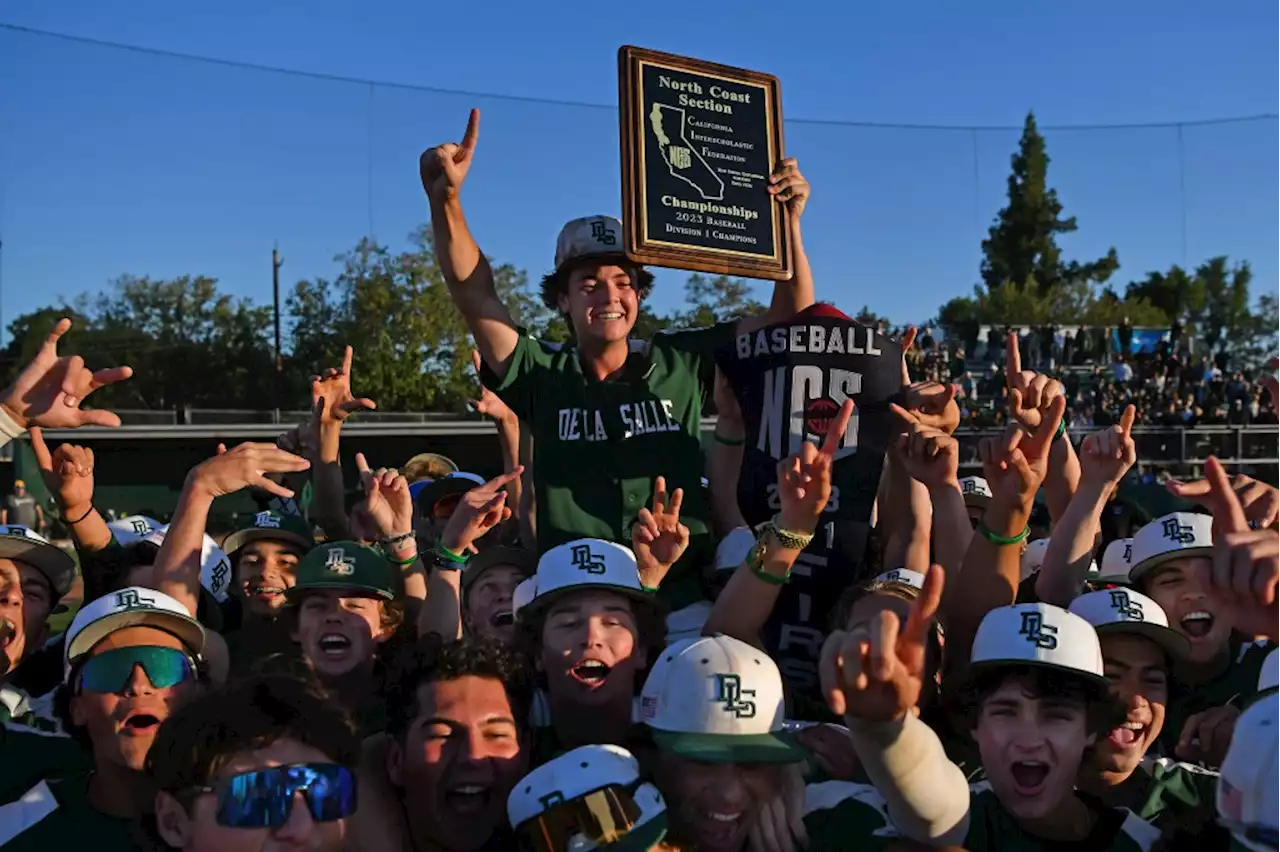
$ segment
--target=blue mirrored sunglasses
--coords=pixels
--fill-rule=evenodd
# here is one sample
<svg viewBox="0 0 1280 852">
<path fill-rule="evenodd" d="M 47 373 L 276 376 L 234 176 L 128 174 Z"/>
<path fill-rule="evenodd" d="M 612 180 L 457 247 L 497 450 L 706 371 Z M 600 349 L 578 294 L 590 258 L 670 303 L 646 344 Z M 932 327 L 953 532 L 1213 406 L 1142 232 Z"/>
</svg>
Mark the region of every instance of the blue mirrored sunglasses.
<svg viewBox="0 0 1280 852">
<path fill-rule="evenodd" d="M 192 788 L 194 793 L 212 793 L 218 795 L 217 823 L 232 828 L 276 828 L 286 823 L 292 811 L 296 794 L 301 793 L 313 820 L 320 822 L 337 821 L 354 813 L 357 806 L 357 784 L 354 772 L 347 767 L 335 764 L 310 763 L 274 767 L 238 774 L 214 786 Z"/>
<path fill-rule="evenodd" d="M 141 666 L 152 686 L 159 689 L 171 687 L 194 677 L 195 671 L 193 661 L 185 652 L 173 648 L 153 646 L 134 646 L 112 650 L 87 658 L 81 668 L 78 681 L 79 689 L 103 693 L 116 693 L 121 691 L 132 676 L 135 666 Z"/>
</svg>

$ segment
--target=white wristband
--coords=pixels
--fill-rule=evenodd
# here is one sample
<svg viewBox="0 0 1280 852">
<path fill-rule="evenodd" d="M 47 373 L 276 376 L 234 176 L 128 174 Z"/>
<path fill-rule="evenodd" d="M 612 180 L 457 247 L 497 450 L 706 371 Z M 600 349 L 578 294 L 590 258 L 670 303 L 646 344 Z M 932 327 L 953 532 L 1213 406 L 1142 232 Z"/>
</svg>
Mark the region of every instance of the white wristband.
<svg viewBox="0 0 1280 852">
<path fill-rule="evenodd" d="M 18 438 L 26 432 L 26 428 L 18 424 L 4 407 L 0 405 L 0 434 L 4 435 L 6 439 L 11 440 Z"/>
</svg>

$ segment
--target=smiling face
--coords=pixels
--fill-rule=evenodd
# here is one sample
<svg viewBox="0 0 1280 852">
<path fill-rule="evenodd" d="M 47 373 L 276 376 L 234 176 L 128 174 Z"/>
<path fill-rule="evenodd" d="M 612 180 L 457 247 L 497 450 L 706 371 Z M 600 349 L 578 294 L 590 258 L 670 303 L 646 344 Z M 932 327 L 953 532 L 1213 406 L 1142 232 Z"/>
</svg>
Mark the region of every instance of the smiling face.
<svg viewBox="0 0 1280 852">
<path fill-rule="evenodd" d="M 1221 611 L 1217 603 L 1205 594 L 1197 577 L 1197 568 L 1211 564 L 1209 557 L 1198 556 L 1173 559 L 1158 566 L 1142 579 L 1142 591 L 1158 602 L 1166 614 L 1170 626 L 1190 639 L 1191 649 L 1188 659 L 1193 664 L 1204 664 L 1227 652 L 1232 626 L 1227 612 Z"/>
<path fill-rule="evenodd" d="M 421 684 L 415 693 L 418 712 L 409 725 L 401 743 L 393 740 L 388 753 L 388 776 L 403 790 L 407 811 L 421 832 L 452 852 L 470 852 L 483 846 L 506 822 L 506 805 L 511 789 L 527 770 L 527 755 L 521 750 L 520 733 L 504 684 L 495 679 L 469 675 L 452 680 Z"/>
<path fill-rule="evenodd" d="M 486 569 L 467 591 L 464 616 L 471 631 L 479 635 L 493 637 L 507 644 L 513 644 L 515 640 L 515 625 L 512 607 L 512 600 L 515 588 L 525 578 L 521 570 L 512 566 L 498 564 Z"/>
<path fill-rule="evenodd" d="M 1018 820 L 1041 820 L 1059 810 L 1072 796 L 1085 748 L 1095 740 L 1088 732 L 1086 705 L 1083 699 L 1069 696 L 1034 695 L 1028 683 L 1010 677 L 982 700 L 974 733 L 987 777 L 1004 808 Z"/>
<path fill-rule="evenodd" d="M 301 646 L 303 653 L 322 677 L 337 677 L 373 663 L 379 643 L 388 639 L 393 630 L 382 625 L 382 605 L 379 599 L 368 597 L 356 597 L 338 590 L 314 590 L 306 593 L 299 607 L 297 627 L 294 638 Z"/>
<path fill-rule="evenodd" d="M 630 599 L 620 594 L 602 590 L 583 590 L 568 593 L 549 607 L 543 628 L 540 661 L 547 678 L 549 692 L 553 698 L 585 706 L 599 706 L 616 701 L 630 701 L 634 693 L 637 673 L 645 668 L 647 658 L 643 645 L 639 642 L 637 623 Z"/>
<path fill-rule="evenodd" d="M 189 852 L 283 852 L 287 850 L 306 850 L 310 852 L 339 852 L 343 847 L 345 820 L 318 822 L 314 820 L 301 795 L 295 795 L 287 820 L 277 828 L 229 828 L 217 823 L 218 796 L 214 794 L 196 795 L 185 820 L 181 833 L 165 832 L 163 821 L 160 829 L 171 845 Z M 333 759 L 315 748 L 292 739 L 282 739 L 254 751 L 233 755 L 209 781 L 208 786 L 215 787 L 234 776 L 249 772 L 302 763 L 331 763 Z M 167 808 L 180 807 L 175 802 Z"/>
<path fill-rule="evenodd" d="M 667 803 L 672 835 L 678 842 L 705 852 L 740 852 L 745 846 L 753 815 L 778 796 L 782 783 L 782 766 L 774 764 L 748 764 L 702 763 L 662 750 L 659 761 L 657 777 L 660 791 Z"/>
<path fill-rule="evenodd" d="M 154 688 L 141 665 L 135 665 L 129 679 L 114 693 L 80 690 L 69 702 L 72 723 L 86 729 L 92 742 L 96 764 L 108 763 L 142 772 L 147 753 L 162 722 L 195 694 L 196 686 L 194 679 L 189 679 L 167 688 Z M 94 657 L 112 650 L 142 646 L 154 646 L 186 651 L 181 641 L 172 634 L 150 627 L 135 626 L 113 631 L 90 651 L 89 656 Z"/>
<path fill-rule="evenodd" d="M 1105 673 L 1110 685 L 1110 694 L 1122 704 L 1126 713 L 1124 723 L 1110 731 L 1107 737 L 1098 741 L 1091 758 L 1091 768 L 1108 773 L 1130 773 L 1139 765 L 1148 748 L 1155 742 L 1163 727 L 1168 696 L 1168 662 L 1164 650 L 1153 641 L 1133 634 L 1103 632 L 1099 634 Z"/>
<path fill-rule="evenodd" d="M 630 273 L 622 267 L 598 259 L 580 262 L 567 271 L 565 288 L 558 298 L 558 307 L 562 313 L 568 314 L 577 340 L 584 346 L 597 346 L 627 339 L 636 320 L 639 308 L 639 297 Z"/>
<path fill-rule="evenodd" d="M 284 593 L 296 584 L 297 565 L 302 555 L 300 549 L 290 543 L 268 540 L 255 540 L 246 544 L 240 549 L 236 566 L 237 586 L 247 612 L 258 617 L 272 617 L 279 614 L 285 603 Z"/>
<path fill-rule="evenodd" d="M 47 632 L 46 623 L 55 603 L 52 589 L 44 575 L 30 565 L 8 559 L 0 559 L 0 621 L 4 622 L 0 637 L 0 676 L 12 671 L 27 655 L 42 645 Z"/>
</svg>

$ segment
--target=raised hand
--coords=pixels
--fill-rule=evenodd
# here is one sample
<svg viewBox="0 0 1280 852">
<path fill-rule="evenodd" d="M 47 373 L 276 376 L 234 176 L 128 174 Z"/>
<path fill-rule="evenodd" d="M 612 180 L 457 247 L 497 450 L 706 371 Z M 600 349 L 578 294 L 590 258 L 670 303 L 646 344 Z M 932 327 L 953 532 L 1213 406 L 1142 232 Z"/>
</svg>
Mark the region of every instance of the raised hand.
<svg viewBox="0 0 1280 852">
<path fill-rule="evenodd" d="M 211 499 L 251 487 L 260 488 L 280 498 L 289 499 L 295 496 L 293 491 L 269 479 L 267 474 L 285 474 L 309 469 L 309 461 L 270 444 L 250 442 L 241 444 L 229 450 L 220 444 L 216 455 L 192 469 L 187 481 Z"/>
<path fill-rule="evenodd" d="M 1220 462 L 1214 457 L 1205 463 L 1205 476 L 1212 489 L 1206 501 L 1214 513 L 1214 548 L 1211 568 L 1198 567 L 1200 583 L 1206 594 L 1221 601 L 1229 611 L 1234 628 L 1246 636 L 1265 636 L 1275 640 L 1279 631 L 1280 610 L 1277 603 L 1277 589 L 1280 584 L 1280 535 L 1269 529 L 1251 530 L 1243 508 Z"/>
<path fill-rule="evenodd" d="M 1131 431 L 1137 410 L 1130 404 L 1124 411 L 1119 425 L 1105 428 L 1086 437 L 1080 447 L 1081 479 L 1097 483 L 1118 483 L 1136 461 L 1136 447 L 1131 435 Z"/>
<path fill-rule="evenodd" d="M 126 366 L 89 371 L 80 356 L 58 356 L 57 342 L 72 327 L 71 319 L 63 318 L 55 325 L 35 357 L 0 396 L 0 406 L 20 427 L 73 428 L 88 425 L 115 427 L 120 425 L 120 419 L 115 413 L 104 410 L 82 410 L 80 406 L 87 396 L 101 387 L 128 379 L 134 374 L 132 368 Z"/>
<path fill-rule="evenodd" d="M 468 124 L 461 143 L 448 143 L 428 149 L 420 156 L 420 175 L 425 192 L 432 201 L 439 202 L 456 198 L 470 168 L 479 134 L 480 113 L 478 109 L 471 109 Z"/>
<path fill-rule="evenodd" d="M 509 519 L 513 511 L 505 505 L 508 494 L 504 487 L 519 478 L 525 469 L 520 466 L 464 493 L 441 535 L 441 545 L 456 553 L 462 553 L 495 527 Z"/>
<path fill-rule="evenodd" d="M 979 454 L 986 478 L 996 499 L 1005 499 L 1016 505 L 1029 506 L 1047 474 L 1049 457 L 1052 443 L 1065 409 L 1065 398 L 1060 396 L 1054 399 L 1047 414 L 1033 432 L 1029 432 L 1017 423 L 1011 423 L 1000 438 L 984 438 L 979 444 Z"/>
<path fill-rule="evenodd" d="M 70 509 L 72 514 L 80 514 L 79 510 L 88 508 L 92 503 L 94 491 L 94 455 L 92 449 L 63 443 L 52 454 L 45 443 L 40 427 L 32 427 L 29 431 L 32 449 L 46 487 L 55 498 L 60 509 L 65 513 Z"/>
<path fill-rule="evenodd" d="M 1266 529 L 1275 525 L 1280 514 L 1280 492 L 1275 487 L 1244 475 L 1238 475 L 1230 478 L 1231 489 L 1243 509 L 1246 521 L 1251 528 Z M 1221 527 L 1218 519 L 1226 516 L 1227 510 L 1220 502 L 1207 479 L 1189 482 L 1170 479 L 1166 484 L 1168 491 L 1177 497 L 1197 503 L 1210 510 L 1215 518 L 1215 531 Z"/>
<path fill-rule="evenodd" d="M 380 468 L 375 472 L 371 469 L 363 453 L 356 453 L 357 468 L 366 497 L 365 510 L 382 536 L 389 538 L 413 532 L 413 501 L 410 495 L 407 480 L 394 469 Z"/>
<path fill-rule="evenodd" d="M 958 442 L 944 432 L 924 424 L 918 415 L 892 403 L 890 407 L 905 426 L 904 431 L 899 435 L 896 446 L 909 475 L 929 488 L 958 487 L 958 467 L 959 461 Z"/>
<path fill-rule="evenodd" d="M 481 382 L 479 399 L 472 399 L 468 402 L 475 411 L 495 421 L 503 421 L 508 422 L 516 419 L 514 412 L 494 393 Z M 481 356 L 478 350 L 472 349 L 472 363 L 478 379 L 481 373 Z"/>
<path fill-rule="evenodd" d="M 1060 382 L 1042 374 L 1022 370 L 1017 333 L 1010 330 L 1006 343 L 1006 379 L 1009 390 L 1010 417 L 1016 420 L 1028 430 L 1034 432 L 1048 413 L 1050 407 L 1055 399 L 1064 397 L 1064 389 Z"/>
<path fill-rule="evenodd" d="M 837 715 L 872 722 L 886 722 L 902 718 L 918 704 L 924 681 L 928 635 L 939 606 L 945 578 L 942 567 L 934 565 L 927 572 L 923 590 L 912 603 L 905 623 L 900 624 L 897 614 L 887 609 L 879 611 L 868 621 L 852 625 L 849 630 L 833 632 L 824 643 L 819 664 L 821 687 L 829 708 Z"/>
<path fill-rule="evenodd" d="M 810 196 L 810 185 L 801 173 L 796 158 L 786 158 L 777 164 L 769 178 L 768 191 L 779 201 L 786 205 L 790 213 L 798 217 L 802 214 Z"/>
<path fill-rule="evenodd" d="M 832 489 L 831 476 L 835 456 L 854 409 L 853 400 L 846 400 L 837 415 L 831 419 L 827 433 L 820 448 L 807 441 L 803 442 L 799 452 L 779 462 L 777 468 L 777 485 L 781 508 L 780 515 L 781 527 L 787 531 L 804 534 L 812 533 L 830 498 Z"/>
<path fill-rule="evenodd" d="M 668 497 L 665 478 L 659 475 L 655 481 L 652 503 L 652 509 L 642 508 L 631 530 L 632 546 L 637 562 L 642 584 L 649 588 L 657 588 L 663 578 L 688 547 L 690 535 L 689 529 L 680 522 L 680 510 L 683 500 L 683 490 L 678 488 Z"/>
<path fill-rule="evenodd" d="M 352 414 L 357 411 L 377 409 L 376 403 L 372 399 L 354 397 L 351 388 L 351 381 L 353 350 L 351 346 L 345 346 L 342 369 L 327 368 L 322 375 L 311 377 L 311 389 L 313 409 L 318 423 L 322 425 L 340 424 Z"/>
</svg>

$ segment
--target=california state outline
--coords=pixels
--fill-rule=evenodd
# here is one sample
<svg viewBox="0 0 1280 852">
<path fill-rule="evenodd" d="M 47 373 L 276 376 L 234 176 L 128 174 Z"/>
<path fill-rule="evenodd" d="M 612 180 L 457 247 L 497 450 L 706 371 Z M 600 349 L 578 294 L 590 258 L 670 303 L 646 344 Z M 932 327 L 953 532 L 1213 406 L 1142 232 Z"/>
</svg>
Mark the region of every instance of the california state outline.
<svg viewBox="0 0 1280 852">
<path fill-rule="evenodd" d="M 703 200 L 723 200 L 725 184 L 685 136 L 686 111 L 682 108 L 654 102 L 649 116 L 650 125 L 658 141 L 662 156 L 672 176 L 684 181 L 697 190 Z M 669 135 L 669 131 L 677 135 L 677 141 L 673 143 Z"/>
</svg>

